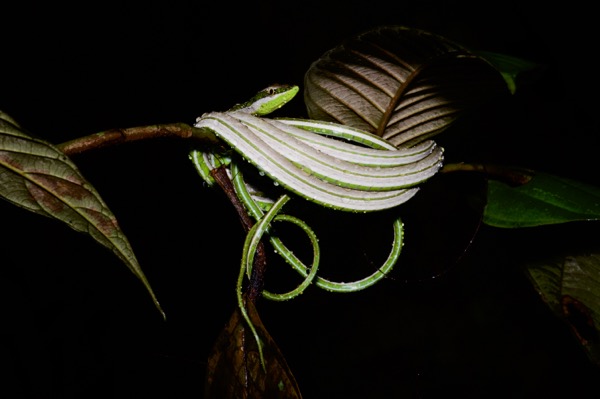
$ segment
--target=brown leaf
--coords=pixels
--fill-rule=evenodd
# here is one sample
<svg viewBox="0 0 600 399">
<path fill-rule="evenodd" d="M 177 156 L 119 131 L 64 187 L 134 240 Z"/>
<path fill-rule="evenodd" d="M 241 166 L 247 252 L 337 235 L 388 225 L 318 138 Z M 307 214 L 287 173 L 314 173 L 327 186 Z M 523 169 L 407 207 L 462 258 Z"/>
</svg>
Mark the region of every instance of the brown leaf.
<svg viewBox="0 0 600 399">
<path fill-rule="evenodd" d="M 0 196 L 12 203 L 29 211 L 61 221 L 75 230 L 89 235 L 99 243 L 110 250 L 125 263 L 132 272 L 142 281 L 160 312 L 164 314 L 135 256 L 127 238 L 121 230 L 115 217 L 93 186 L 84 178 L 74 163 L 56 147 L 46 141 L 33 137 L 27 133 L 11 118 L 6 114 L 0 111 Z"/>
<path fill-rule="evenodd" d="M 302 397 L 296 381 L 284 358 L 275 342 L 268 333 L 261 321 L 254 305 L 248 300 L 247 308 L 248 314 L 262 341 L 266 373 L 262 368 L 257 344 L 252 333 L 238 308 L 233 313 L 229 321 L 216 341 L 208 361 L 205 391 L 205 399 L 216 399 L 241 398 L 245 399 L 258 398 L 302 399 Z"/>
<path fill-rule="evenodd" d="M 432 33 L 400 26 L 384 26 L 362 33 L 327 52 L 310 67 L 305 76 L 305 88 L 304 97 L 309 116 L 313 119 L 336 122 L 371 132 L 384 138 L 397 146 L 403 145 L 408 146 L 438 134 L 444 130 L 464 112 L 499 94 L 508 94 L 507 87 L 500 73 L 485 60 L 458 44 Z"/>
</svg>

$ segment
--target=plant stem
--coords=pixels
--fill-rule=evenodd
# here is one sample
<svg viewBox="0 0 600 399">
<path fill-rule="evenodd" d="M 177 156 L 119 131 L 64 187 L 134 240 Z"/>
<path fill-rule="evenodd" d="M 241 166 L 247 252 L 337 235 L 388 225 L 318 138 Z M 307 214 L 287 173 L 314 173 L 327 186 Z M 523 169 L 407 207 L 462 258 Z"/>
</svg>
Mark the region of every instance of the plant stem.
<svg viewBox="0 0 600 399">
<path fill-rule="evenodd" d="M 225 167 L 221 166 L 211 171 L 212 176 L 224 192 L 234 207 L 238 215 L 246 233 L 248 233 L 253 226 L 254 222 L 237 196 L 233 185 L 228 175 Z M 257 247 L 249 285 L 247 295 L 249 300 L 254 304 L 261 293 L 264 285 L 264 277 L 266 270 L 266 253 L 262 240 Z"/>
<path fill-rule="evenodd" d="M 480 173 L 491 179 L 498 180 L 503 182 L 512 186 L 517 186 L 522 185 L 530 181 L 534 175 L 533 171 L 525 168 L 491 164 L 471 163 L 454 163 L 444 165 L 440 172 L 441 173 L 468 172 L 473 172 Z"/>
<path fill-rule="evenodd" d="M 113 145 L 121 144 L 127 142 L 166 137 L 177 137 L 185 139 L 194 138 L 212 144 L 218 144 L 219 141 L 215 135 L 206 129 L 199 129 L 183 123 L 176 123 L 172 124 L 164 124 L 135 127 L 123 129 L 116 128 L 71 140 L 57 145 L 60 150 L 68 156 Z"/>
</svg>

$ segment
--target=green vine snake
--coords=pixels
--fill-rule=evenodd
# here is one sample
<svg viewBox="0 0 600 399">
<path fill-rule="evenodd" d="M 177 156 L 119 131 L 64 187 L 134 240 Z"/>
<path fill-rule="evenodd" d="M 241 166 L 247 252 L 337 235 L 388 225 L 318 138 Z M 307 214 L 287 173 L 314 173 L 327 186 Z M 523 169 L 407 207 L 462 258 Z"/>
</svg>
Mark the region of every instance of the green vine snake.
<svg viewBox="0 0 600 399">
<path fill-rule="evenodd" d="M 295 118 L 262 118 L 288 103 L 299 91 L 298 86 L 271 86 L 261 91 L 247 102 L 236 105 L 226 112 L 210 112 L 198 117 L 194 126 L 200 129 L 209 129 L 243 158 L 259 170 L 260 175 L 268 177 L 272 182 L 305 199 L 336 210 L 355 212 L 379 211 L 400 205 L 414 196 L 418 189 L 417 185 L 432 177 L 442 167 L 443 149 L 430 139 L 409 147 L 396 147 L 376 135 L 340 124 Z M 394 238 L 391 252 L 382 266 L 371 275 L 354 282 L 335 282 L 316 276 L 321 252 L 314 231 L 300 219 L 279 212 L 290 199 L 289 194 L 283 194 L 276 200 L 264 194 L 244 179 L 236 158 L 221 150 L 192 150 L 189 156 L 200 176 L 211 186 L 215 183 L 210 171 L 225 165 L 239 199 L 256 222 L 247 234 L 244 245 L 236 292 L 241 313 L 251 329 L 258 344 L 261 361 L 264 367 L 261 341 L 246 311 L 242 293 L 244 277 L 250 277 L 256 249 L 265 234 L 275 251 L 305 279 L 297 288 L 287 293 L 277 294 L 265 290 L 261 293 L 265 298 L 278 301 L 290 299 L 300 294 L 311 284 L 332 292 L 352 292 L 367 288 L 383 278 L 393 268 L 399 257 L 403 241 L 403 226 L 400 218 L 393 222 Z M 313 247 L 313 261 L 310 267 L 301 262 L 272 231 L 271 226 L 273 222 L 289 222 L 301 228 L 308 237 Z"/>
</svg>

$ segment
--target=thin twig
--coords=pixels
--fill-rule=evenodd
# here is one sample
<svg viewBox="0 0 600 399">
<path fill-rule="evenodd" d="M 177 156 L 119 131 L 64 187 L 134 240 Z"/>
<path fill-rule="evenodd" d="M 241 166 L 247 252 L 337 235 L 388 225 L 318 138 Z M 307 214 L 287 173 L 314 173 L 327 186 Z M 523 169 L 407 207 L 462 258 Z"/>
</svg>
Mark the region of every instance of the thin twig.
<svg viewBox="0 0 600 399">
<path fill-rule="evenodd" d="M 164 124 L 118 129 L 118 128 L 105 131 L 82 137 L 56 145 L 60 150 L 68 156 L 123 143 L 142 140 L 166 137 L 177 137 L 185 139 L 194 138 L 210 144 L 216 144 L 220 142 L 215 135 L 206 129 L 199 129 L 183 123 L 176 123 L 172 124 Z"/>
<path fill-rule="evenodd" d="M 488 178 L 501 181 L 512 186 L 519 186 L 529 182 L 533 177 L 535 173 L 531 170 L 523 168 L 491 164 L 471 163 L 451 163 L 443 166 L 439 173 L 470 172 L 474 172 L 482 174 Z"/>
</svg>

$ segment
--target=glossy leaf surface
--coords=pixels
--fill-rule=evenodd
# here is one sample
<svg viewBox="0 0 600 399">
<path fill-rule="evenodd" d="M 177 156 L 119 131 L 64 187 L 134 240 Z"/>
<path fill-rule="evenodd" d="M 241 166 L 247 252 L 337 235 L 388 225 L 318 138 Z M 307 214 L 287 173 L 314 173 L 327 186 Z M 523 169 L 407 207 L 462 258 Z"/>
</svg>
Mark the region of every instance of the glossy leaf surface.
<svg viewBox="0 0 600 399">
<path fill-rule="evenodd" d="M 543 173 L 537 173 L 528 183 L 515 187 L 496 181 L 490 181 L 488 187 L 488 201 L 484 214 L 483 222 L 494 227 L 511 228 L 528 227 L 577 221 L 600 220 L 600 188 L 572 180 Z"/>
</svg>

